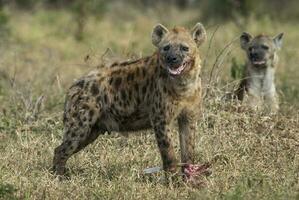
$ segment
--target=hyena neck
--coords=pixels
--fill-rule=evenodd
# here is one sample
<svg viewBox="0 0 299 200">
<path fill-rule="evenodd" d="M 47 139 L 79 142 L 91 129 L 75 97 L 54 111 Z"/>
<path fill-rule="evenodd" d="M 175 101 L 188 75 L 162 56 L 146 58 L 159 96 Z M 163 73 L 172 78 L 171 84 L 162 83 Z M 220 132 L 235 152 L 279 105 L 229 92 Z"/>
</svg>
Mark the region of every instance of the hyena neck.
<svg viewBox="0 0 299 200">
<path fill-rule="evenodd" d="M 275 68 L 271 67 L 272 66 L 267 66 L 267 67 L 257 70 L 258 69 L 251 68 L 248 73 L 247 75 L 248 79 L 248 87 L 256 90 L 260 92 L 271 91 L 275 91 Z"/>
</svg>

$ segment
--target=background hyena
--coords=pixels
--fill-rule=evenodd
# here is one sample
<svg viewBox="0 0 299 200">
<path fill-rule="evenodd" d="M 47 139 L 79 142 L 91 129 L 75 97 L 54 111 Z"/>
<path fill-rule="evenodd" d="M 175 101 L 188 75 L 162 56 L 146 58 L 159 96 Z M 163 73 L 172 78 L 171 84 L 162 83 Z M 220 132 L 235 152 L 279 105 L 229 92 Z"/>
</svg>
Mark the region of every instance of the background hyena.
<svg viewBox="0 0 299 200">
<path fill-rule="evenodd" d="M 245 101 L 245 103 L 250 105 L 253 109 L 257 108 L 258 109 L 264 107 L 269 111 L 274 112 L 278 111 L 279 105 L 278 98 L 277 94 L 274 80 L 278 59 L 277 51 L 281 48 L 282 42 L 283 33 L 278 34 L 275 38 L 265 35 L 259 35 L 253 38 L 250 34 L 245 32 L 240 36 L 240 41 L 242 49 L 246 52 L 248 60 L 244 71 L 243 79 L 235 93 L 236 97 L 240 100 Z"/>
</svg>

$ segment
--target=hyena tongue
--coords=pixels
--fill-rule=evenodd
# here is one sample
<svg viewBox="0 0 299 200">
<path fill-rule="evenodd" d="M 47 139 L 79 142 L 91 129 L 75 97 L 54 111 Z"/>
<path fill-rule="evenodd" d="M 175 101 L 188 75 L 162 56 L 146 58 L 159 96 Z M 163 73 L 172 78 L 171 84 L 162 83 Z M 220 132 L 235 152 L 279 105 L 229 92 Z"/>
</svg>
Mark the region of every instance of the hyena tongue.
<svg viewBox="0 0 299 200">
<path fill-rule="evenodd" d="M 181 73 L 184 69 L 185 68 L 185 64 L 184 64 L 179 67 L 175 69 L 168 68 L 169 73 L 173 75 L 177 75 L 181 74 Z"/>
</svg>

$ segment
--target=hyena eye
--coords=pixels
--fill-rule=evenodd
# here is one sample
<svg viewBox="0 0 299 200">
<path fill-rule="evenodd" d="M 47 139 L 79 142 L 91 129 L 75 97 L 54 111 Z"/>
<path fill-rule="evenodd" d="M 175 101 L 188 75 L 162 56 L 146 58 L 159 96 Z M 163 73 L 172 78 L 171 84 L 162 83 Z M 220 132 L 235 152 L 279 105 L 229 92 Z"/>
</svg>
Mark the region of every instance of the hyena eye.
<svg viewBox="0 0 299 200">
<path fill-rule="evenodd" d="M 189 51 L 189 47 L 183 45 L 179 48 L 183 51 L 187 51 L 185 52 Z"/>
<path fill-rule="evenodd" d="M 253 49 L 253 47 L 250 47 L 248 49 L 250 53 Z"/>
<path fill-rule="evenodd" d="M 264 50 L 268 50 L 270 48 L 268 46 L 264 45 L 262 45 L 262 47 Z"/>
<path fill-rule="evenodd" d="M 170 49 L 170 45 L 167 45 L 163 47 L 164 52 L 165 51 L 168 51 Z"/>
</svg>

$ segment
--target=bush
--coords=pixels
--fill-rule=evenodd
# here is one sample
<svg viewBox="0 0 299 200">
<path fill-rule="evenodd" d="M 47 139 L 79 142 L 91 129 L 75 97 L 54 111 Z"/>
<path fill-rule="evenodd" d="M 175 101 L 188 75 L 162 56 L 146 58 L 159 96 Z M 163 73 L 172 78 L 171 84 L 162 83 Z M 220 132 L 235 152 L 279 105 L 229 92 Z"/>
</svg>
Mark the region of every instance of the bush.
<svg viewBox="0 0 299 200">
<path fill-rule="evenodd" d="M 7 13 L 3 7 L 2 3 L 1 5 L 0 3 L 0 37 L 3 37 L 7 35 L 8 31 L 8 24 L 9 18 Z"/>
<path fill-rule="evenodd" d="M 204 9 L 202 9 L 203 11 L 203 17 L 206 19 L 210 19 L 212 15 L 213 19 L 220 20 L 240 20 L 237 18 L 247 18 L 252 15 L 256 15 L 258 12 L 261 6 L 261 1 L 255 0 L 208 0 L 210 1 L 202 2 Z"/>
<path fill-rule="evenodd" d="M 243 64 L 239 64 L 236 59 L 237 58 L 233 57 L 231 63 L 232 63 L 231 68 L 231 77 L 235 80 L 239 80 L 243 78 L 244 71 L 245 69 L 245 65 Z"/>
</svg>

